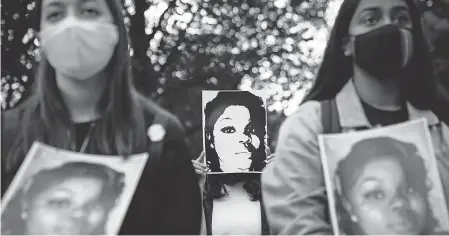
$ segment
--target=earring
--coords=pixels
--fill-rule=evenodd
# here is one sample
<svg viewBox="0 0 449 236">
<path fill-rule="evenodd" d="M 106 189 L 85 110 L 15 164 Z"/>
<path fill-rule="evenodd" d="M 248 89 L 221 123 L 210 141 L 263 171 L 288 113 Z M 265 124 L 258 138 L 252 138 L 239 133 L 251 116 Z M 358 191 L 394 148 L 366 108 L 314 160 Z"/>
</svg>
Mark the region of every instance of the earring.
<svg viewBox="0 0 449 236">
<path fill-rule="evenodd" d="M 358 221 L 357 217 L 355 215 L 351 215 L 351 221 L 356 222 Z"/>
<path fill-rule="evenodd" d="M 28 218 L 28 216 L 27 212 L 23 211 L 22 213 L 21 211 L 20 217 L 24 220 Z"/>
</svg>

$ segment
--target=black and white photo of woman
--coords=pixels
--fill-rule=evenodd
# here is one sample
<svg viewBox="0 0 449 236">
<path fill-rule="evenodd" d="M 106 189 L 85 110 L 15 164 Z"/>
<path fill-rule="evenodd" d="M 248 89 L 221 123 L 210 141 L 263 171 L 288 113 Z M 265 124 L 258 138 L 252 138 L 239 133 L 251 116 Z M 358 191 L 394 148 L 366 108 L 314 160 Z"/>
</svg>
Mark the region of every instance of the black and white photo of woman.
<svg viewBox="0 0 449 236">
<path fill-rule="evenodd" d="M 266 146 L 266 112 L 263 99 L 249 91 L 219 91 L 216 97 L 206 104 L 204 111 L 205 131 L 205 151 L 195 160 L 191 160 L 199 178 L 200 186 L 203 190 L 204 224 L 202 233 L 209 235 L 264 235 L 269 234 L 269 228 L 263 207 L 263 201 L 261 192 L 260 173 L 263 169 L 274 157 Z M 203 163 L 205 158 L 208 163 Z M 203 91 L 203 95 L 208 91 Z"/>
<path fill-rule="evenodd" d="M 438 222 L 433 214 L 429 201 L 429 192 L 432 187 L 424 161 L 415 144 L 397 140 L 390 137 L 375 137 L 361 140 L 355 143 L 346 157 L 338 163 L 335 177 L 337 213 L 339 217 L 339 225 L 342 231 L 347 234 L 370 235 L 415 235 L 442 234 L 435 231 Z"/>
<path fill-rule="evenodd" d="M 229 173 L 255 171 L 260 172 L 265 166 L 266 162 L 265 142 L 266 138 L 266 111 L 264 103 L 262 99 L 253 93 L 246 91 L 220 91 L 214 99 L 206 104 L 204 111 L 205 128 L 204 129 L 205 141 L 206 161 L 211 173 L 223 172 Z"/>
<path fill-rule="evenodd" d="M 105 165 L 85 162 L 68 162 L 59 166 L 40 170 L 35 174 L 29 177 L 12 198 L 2 215 L 2 234 L 21 235 L 103 235 L 108 233 L 106 224 L 111 211 L 116 205 L 124 189 L 124 173 L 115 170 Z"/>
</svg>

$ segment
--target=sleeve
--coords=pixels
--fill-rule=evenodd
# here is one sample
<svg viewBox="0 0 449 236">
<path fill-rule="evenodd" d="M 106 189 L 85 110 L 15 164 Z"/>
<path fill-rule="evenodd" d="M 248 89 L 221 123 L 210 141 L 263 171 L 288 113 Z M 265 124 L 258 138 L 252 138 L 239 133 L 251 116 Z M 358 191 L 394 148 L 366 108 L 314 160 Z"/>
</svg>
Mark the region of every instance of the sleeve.
<svg viewBox="0 0 449 236">
<path fill-rule="evenodd" d="M 302 105 L 296 113 L 286 119 L 280 130 L 274 161 L 263 171 L 262 178 L 262 188 L 264 199 L 265 208 L 270 228 L 272 234 L 295 235 L 303 235 L 318 234 L 322 235 L 333 234 L 332 228 L 328 216 L 327 199 L 324 180 L 320 158 L 318 142 L 318 135 L 323 132 L 321 122 L 321 111 L 319 102 L 309 102 Z"/>
<path fill-rule="evenodd" d="M 197 182 L 197 178 L 190 160 L 191 158 L 183 129 L 179 121 L 173 118 L 169 123 L 167 129 L 168 136 L 163 148 L 163 157 L 157 172 L 159 181 L 154 191 L 158 191 L 159 198 L 155 207 L 157 212 L 156 224 L 159 229 L 157 234 L 186 235 L 198 235 L 200 231 L 202 216 L 201 193 Z"/>
</svg>

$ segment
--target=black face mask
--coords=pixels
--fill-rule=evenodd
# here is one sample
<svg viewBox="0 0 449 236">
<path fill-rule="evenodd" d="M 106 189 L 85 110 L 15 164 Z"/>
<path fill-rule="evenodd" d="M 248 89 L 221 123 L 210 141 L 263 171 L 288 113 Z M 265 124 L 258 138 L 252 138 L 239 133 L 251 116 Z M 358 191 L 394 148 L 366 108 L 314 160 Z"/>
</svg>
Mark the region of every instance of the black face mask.
<svg viewBox="0 0 449 236">
<path fill-rule="evenodd" d="M 353 59 L 358 66 L 377 78 L 381 80 L 394 77 L 400 76 L 404 68 L 406 67 L 412 56 L 413 50 L 413 38 L 410 30 L 398 27 L 394 25 L 387 25 L 360 35 L 355 36 Z"/>
</svg>

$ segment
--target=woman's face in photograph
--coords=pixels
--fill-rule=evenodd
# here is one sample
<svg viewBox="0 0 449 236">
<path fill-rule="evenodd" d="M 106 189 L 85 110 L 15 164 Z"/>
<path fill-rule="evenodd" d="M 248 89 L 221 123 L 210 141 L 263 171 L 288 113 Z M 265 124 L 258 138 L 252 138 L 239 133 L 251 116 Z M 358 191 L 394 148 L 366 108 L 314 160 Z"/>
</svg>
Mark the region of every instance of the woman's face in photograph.
<svg viewBox="0 0 449 236">
<path fill-rule="evenodd" d="M 223 172 L 235 172 L 248 171 L 252 161 L 250 159 L 252 154 L 261 144 L 262 140 L 256 135 L 256 131 L 252 125 L 249 109 L 243 106 L 229 106 L 217 120 L 213 127 L 214 147 L 220 160 L 220 166 Z"/>
<path fill-rule="evenodd" d="M 378 160 L 372 161 L 366 165 L 363 171 L 350 192 L 348 197 L 350 208 L 348 211 L 357 217 L 357 223 L 361 230 L 366 234 L 388 235 L 403 234 L 413 235 L 422 233 L 425 226 L 427 213 L 425 199 L 408 184 L 403 170 L 399 162 L 390 157 L 379 157 Z"/>
<path fill-rule="evenodd" d="M 26 234 L 39 234 L 44 235 L 48 234 L 59 235 L 68 235 L 91 234 L 94 229 L 98 228 L 103 221 L 106 215 L 105 209 L 99 203 L 99 198 L 102 191 L 103 183 L 100 179 L 91 177 L 72 177 L 48 188 L 37 195 L 28 206 L 28 217 L 26 223 Z"/>
</svg>

